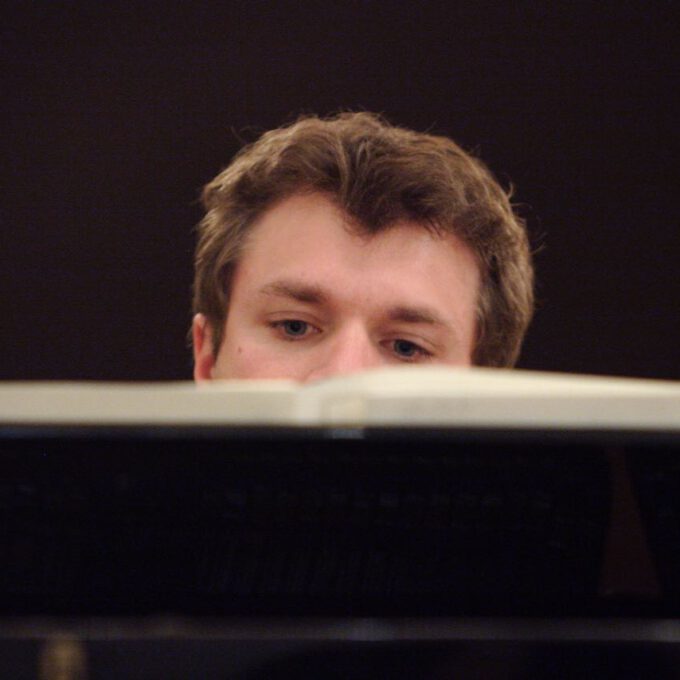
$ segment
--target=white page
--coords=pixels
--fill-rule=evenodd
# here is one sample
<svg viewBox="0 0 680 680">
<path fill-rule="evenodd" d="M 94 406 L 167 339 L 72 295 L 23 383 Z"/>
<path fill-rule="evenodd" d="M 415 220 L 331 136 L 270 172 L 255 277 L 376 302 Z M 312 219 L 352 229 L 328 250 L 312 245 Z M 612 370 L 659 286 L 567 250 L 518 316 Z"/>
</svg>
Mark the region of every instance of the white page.
<svg viewBox="0 0 680 680">
<path fill-rule="evenodd" d="M 492 369 L 459 369 L 440 366 L 383 368 L 302 385 L 286 380 L 247 380 L 194 383 L 0 383 L 0 424 L 49 424 L 90 425 L 103 424 L 198 425 L 269 425 L 353 427 L 382 426 L 587 428 L 655 429 L 680 430 L 680 383 Z"/>
</svg>

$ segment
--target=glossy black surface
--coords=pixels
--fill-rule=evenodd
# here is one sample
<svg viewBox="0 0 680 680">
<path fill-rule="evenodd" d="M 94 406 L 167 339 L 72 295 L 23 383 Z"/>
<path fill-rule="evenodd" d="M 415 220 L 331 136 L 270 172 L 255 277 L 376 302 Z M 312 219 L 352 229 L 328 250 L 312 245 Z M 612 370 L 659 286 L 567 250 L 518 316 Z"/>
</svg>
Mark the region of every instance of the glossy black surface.
<svg viewBox="0 0 680 680">
<path fill-rule="evenodd" d="M 498 432 L 401 430 L 191 429 L 134 428 L 71 430 L 24 428 L 3 430 L 0 442 L 0 509 L 3 514 L 0 551 L 5 565 L 0 582 L 0 614 L 125 615 L 168 613 L 204 616 L 247 615 L 415 616 L 633 615 L 664 616 L 680 614 L 676 569 L 678 562 L 677 443 L 670 434 Z M 624 461 L 638 498 L 659 584 L 653 592 L 603 588 L 603 571 L 613 509 L 611 455 Z"/>
</svg>

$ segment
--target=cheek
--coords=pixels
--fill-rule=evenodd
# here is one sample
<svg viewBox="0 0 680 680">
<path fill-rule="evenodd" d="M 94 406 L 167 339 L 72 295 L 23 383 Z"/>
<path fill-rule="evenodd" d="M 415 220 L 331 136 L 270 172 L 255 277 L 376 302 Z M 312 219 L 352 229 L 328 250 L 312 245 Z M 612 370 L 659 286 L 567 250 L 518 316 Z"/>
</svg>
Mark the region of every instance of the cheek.
<svg viewBox="0 0 680 680">
<path fill-rule="evenodd" d="M 262 323 L 244 316 L 232 313 L 228 318 L 224 331 L 223 340 L 212 374 L 213 379 L 279 378 L 302 379 L 308 370 L 308 364 L 311 359 L 310 353 L 292 351 L 291 347 L 274 339 L 262 327 Z"/>
<path fill-rule="evenodd" d="M 278 352 L 267 344 L 245 343 L 230 345 L 225 342 L 217 360 L 213 377 L 227 379 L 270 378 L 287 378 L 298 379 L 303 368 L 294 356 L 284 353 Z"/>
<path fill-rule="evenodd" d="M 231 379 L 260 377 L 260 373 L 263 369 L 266 370 L 266 357 L 262 357 L 255 347 L 244 345 L 240 345 L 234 346 L 227 342 L 225 342 L 221 349 L 217 359 L 215 377 Z"/>
</svg>

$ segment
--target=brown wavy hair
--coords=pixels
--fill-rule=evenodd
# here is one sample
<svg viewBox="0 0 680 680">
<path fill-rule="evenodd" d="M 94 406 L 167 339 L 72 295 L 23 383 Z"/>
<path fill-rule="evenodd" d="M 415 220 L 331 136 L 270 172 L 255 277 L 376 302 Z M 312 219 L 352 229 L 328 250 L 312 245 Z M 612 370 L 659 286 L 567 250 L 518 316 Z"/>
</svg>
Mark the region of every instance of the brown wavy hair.
<svg viewBox="0 0 680 680">
<path fill-rule="evenodd" d="M 391 125 L 374 113 L 341 113 L 328 118 L 306 116 L 289 125 L 264 133 L 257 141 L 242 148 L 229 166 L 203 188 L 202 200 L 206 213 L 197 228 L 199 237 L 195 255 L 194 313 L 204 313 L 212 330 L 213 353 L 218 352 L 228 311 L 230 284 L 246 235 L 256 219 L 276 202 L 300 192 L 319 192 L 330 196 L 361 233 L 373 234 L 402 220 L 414 221 L 437 233 L 453 233 L 473 250 L 480 268 L 481 284 L 477 308 L 476 341 L 472 359 L 476 365 L 504 367 L 514 365 L 533 311 L 533 270 L 525 224 L 514 212 L 507 194 L 484 164 L 446 137 L 416 132 Z"/>
</svg>

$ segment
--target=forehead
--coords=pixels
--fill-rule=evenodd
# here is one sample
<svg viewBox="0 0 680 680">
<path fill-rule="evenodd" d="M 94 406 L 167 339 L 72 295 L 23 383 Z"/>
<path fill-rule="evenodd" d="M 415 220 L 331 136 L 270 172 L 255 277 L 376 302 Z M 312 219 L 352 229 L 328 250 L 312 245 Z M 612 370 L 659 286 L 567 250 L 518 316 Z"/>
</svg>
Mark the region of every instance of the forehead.
<svg viewBox="0 0 680 680">
<path fill-rule="evenodd" d="M 247 240 L 232 283 L 232 296 L 244 293 L 251 295 L 276 280 L 292 280 L 324 288 L 339 305 L 343 303 L 368 306 L 382 303 L 425 302 L 439 306 L 441 312 L 457 317 L 475 310 L 479 281 L 479 272 L 475 257 L 469 248 L 452 234 L 439 235 L 415 222 L 403 221 L 373 235 L 358 233 L 349 220 L 331 200 L 320 194 L 290 196 L 266 211 L 253 226 Z"/>
</svg>

